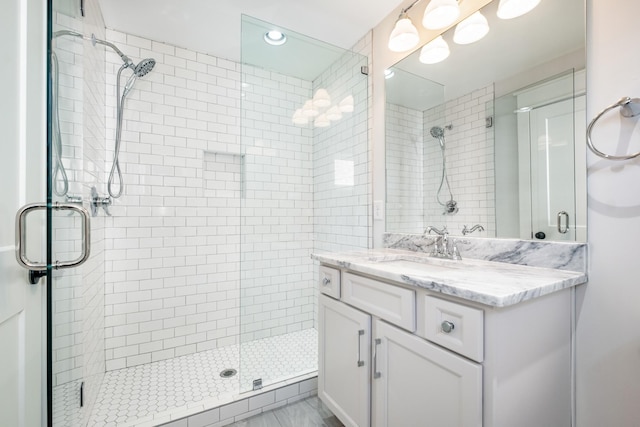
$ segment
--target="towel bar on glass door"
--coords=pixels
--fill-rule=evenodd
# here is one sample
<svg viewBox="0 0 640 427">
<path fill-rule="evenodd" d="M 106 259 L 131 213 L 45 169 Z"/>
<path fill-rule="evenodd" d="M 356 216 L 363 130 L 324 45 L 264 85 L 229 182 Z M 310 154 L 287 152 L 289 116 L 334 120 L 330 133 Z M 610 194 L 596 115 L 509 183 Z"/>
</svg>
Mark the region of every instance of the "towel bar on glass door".
<svg viewBox="0 0 640 427">
<path fill-rule="evenodd" d="M 626 118 L 631 118 L 640 115 L 640 98 L 636 98 L 624 97 L 615 103 L 607 107 L 597 114 L 587 127 L 587 145 L 591 151 L 600 157 L 611 160 L 628 160 L 640 156 L 640 151 L 632 154 L 619 156 L 611 155 L 599 151 L 593 144 L 591 136 L 592 129 L 598 120 L 607 112 L 615 108 L 620 107 L 620 114 Z"/>
</svg>

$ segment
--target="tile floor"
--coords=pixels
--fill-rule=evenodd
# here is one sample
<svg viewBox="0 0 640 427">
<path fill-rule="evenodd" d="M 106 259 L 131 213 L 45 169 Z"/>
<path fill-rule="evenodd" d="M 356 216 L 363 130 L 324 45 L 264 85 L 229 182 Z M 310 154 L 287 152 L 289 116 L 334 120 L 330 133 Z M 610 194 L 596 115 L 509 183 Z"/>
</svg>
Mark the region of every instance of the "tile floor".
<svg viewBox="0 0 640 427">
<path fill-rule="evenodd" d="M 230 346 L 106 373 L 88 425 L 104 427 L 134 425 L 140 422 L 195 408 L 210 409 L 232 401 L 242 392 L 251 390 L 253 379 L 262 378 L 264 385 L 283 381 L 294 376 L 303 375 L 317 370 L 317 333 L 314 328 L 302 331 L 254 341 L 237 346 Z M 53 392 L 61 397 L 54 405 L 54 411 L 58 416 L 54 422 L 55 426 L 68 426 L 73 417 L 74 409 L 64 408 L 63 386 Z M 240 372 L 232 378 L 222 378 L 219 373 L 226 368 L 236 369 Z M 72 399 L 72 406 L 77 407 L 76 399 Z"/>
<path fill-rule="evenodd" d="M 345 427 L 328 409 L 317 396 L 314 396 L 291 404 L 229 425 L 229 427 Z"/>
</svg>

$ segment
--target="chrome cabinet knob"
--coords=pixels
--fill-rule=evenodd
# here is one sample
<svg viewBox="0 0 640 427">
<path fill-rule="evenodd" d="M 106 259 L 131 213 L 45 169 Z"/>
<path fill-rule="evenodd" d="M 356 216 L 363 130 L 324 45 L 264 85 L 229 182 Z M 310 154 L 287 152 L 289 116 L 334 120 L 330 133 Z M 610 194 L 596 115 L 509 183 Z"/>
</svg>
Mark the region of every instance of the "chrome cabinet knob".
<svg viewBox="0 0 640 427">
<path fill-rule="evenodd" d="M 448 334 L 449 333 L 454 330 L 455 326 L 452 322 L 446 320 L 441 323 L 441 329 L 443 332 Z"/>
<path fill-rule="evenodd" d="M 327 277 L 325 277 L 322 282 L 323 286 L 327 286 L 331 283 L 331 279 Z"/>
</svg>

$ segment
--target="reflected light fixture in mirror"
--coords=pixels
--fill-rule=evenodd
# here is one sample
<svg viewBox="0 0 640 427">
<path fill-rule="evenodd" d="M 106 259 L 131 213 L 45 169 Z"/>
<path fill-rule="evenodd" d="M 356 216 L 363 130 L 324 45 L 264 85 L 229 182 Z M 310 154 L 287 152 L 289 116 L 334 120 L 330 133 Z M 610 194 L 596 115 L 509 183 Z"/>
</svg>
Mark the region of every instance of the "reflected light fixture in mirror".
<svg viewBox="0 0 640 427">
<path fill-rule="evenodd" d="M 534 9 L 540 2 L 540 0 L 500 0 L 497 12 L 497 16 L 502 19 L 510 19 L 518 17 L 527 13 Z"/>
<path fill-rule="evenodd" d="M 338 106 L 334 106 L 330 108 L 329 108 L 326 113 L 326 117 L 328 120 L 333 121 L 340 120 L 342 117 L 342 112 L 339 108 Z"/>
<path fill-rule="evenodd" d="M 488 34 L 489 30 L 490 30 L 487 19 L 483 16 L 479 10 L 461 22 L 456 26 L 453 38 L 453 41 L 458 44 L 470 44 L 478 41 Z"/>
<path fill-rule="evenodd" d="M 346 97 L 340 102 L 339 107 L 340 111 L 345 112 L 353 112 L 354 110 L 354 99 L 352 95 L 350 95 Z"/>
<path fill-rule="evenodd" d="M 319 111 L 318 110 L 314 108 L 312 100 L 307 100 L 304 104 L 302 108 L 302 114 L 307 117 L 315 117 L 319 115 Z"/>
<path fill-rule="evenodd" d="M 330 121 L 325 114 L 321 114 L 315 119 L 314 124 L 315 127 L 327 127 L 330 125 Z"/>
<path fill-rule="evenodd" d="M 295 124 L 300 125 L 304 125 L 308 124 L 308 117 L 304 115 L 302 109 L 297 109 L 294 114 L 292 118 L 292 122 Z"/>
<path fill-rule="evenodd" d="M 395 73 L 392 69 L 387 69 L 384 71 L 385 79 L 389 79 L 393 77 L 394 77 Z"/>
<path fill-rule="evenodd" d="M 313 97 L 313 105 L 314 107 L 323 108 L 327 107 L 331 105 L 331 100 L 329 94 L 326 89 L 321 88 L 316 91 L 316 92 Z"/>
<path fill-rule="evenodd" d="M 447 43 L 442 36 L 439 36 L 424 46 L 422 48 L 420 52 L 419 61 L 425 64 L 434 64 L 442 61 L 448 57 L 450 53 L 449 47 Z"/>
<path fill-rule="evenodd" d="M 283 45 L 287 40 L 287 38 L 285 34 L 277 30 L 271 30 L 266 33 L 265 33 L 263 37 L 266 43 L 276 46 Z"/>
<path fill-rule="evenodd" d="M 456 21 L 456 20 L 460 15 L 460 8 L 457 0 L 431 0 L 425 10 L 422 22 L 422 25 L 427 29 L 435 30 L 447 27 Z"/>
<path fill-rule="evenodd" d="M 406 13 L 407 9 L 402 11 L 390 35 L 388 45 L 389 49 L 394 52 L 405 52 L 415 47 L 419 41 L 419 35 L 417 29 L 413 24 L 411 20 Z"/>
</svg>

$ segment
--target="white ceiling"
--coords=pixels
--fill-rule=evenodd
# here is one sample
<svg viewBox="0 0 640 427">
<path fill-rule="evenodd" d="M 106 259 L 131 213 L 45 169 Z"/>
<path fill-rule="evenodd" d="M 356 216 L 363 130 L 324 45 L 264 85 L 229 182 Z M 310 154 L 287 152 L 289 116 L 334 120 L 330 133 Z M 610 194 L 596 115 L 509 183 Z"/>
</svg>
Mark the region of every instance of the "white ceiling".
<svg viewBox="0 0 640 427">
<path fill-rule="evenodd" d="M 348 50 L 372 28 L 395 10 L 399 11 L 402 0 L 178 0 L 99 0 L 106 26 L 112 29 L 235 61 L 240 61 L 241 49 L 241 13 L 273 24 L 278 27 L 294 31 Z"/>
</svg>

